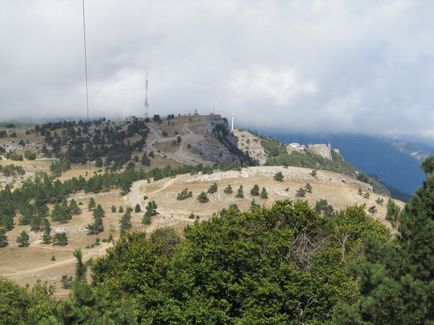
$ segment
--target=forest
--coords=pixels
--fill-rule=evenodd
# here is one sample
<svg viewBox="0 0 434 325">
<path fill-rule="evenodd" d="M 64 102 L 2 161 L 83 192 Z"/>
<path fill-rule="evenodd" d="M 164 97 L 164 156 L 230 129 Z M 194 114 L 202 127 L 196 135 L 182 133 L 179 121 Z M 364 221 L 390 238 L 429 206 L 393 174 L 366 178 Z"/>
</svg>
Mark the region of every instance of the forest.
<svg viewBox="0 0 434 325">
<path fill-rule="evenodd" d="M 80 249 L 74 252 L 77 262 L 70 297 L 64 301 L 56 301 L 52 296 L 52 288 L 40 283 L 31 289 L 22 288 L 7 280 L 0 280 L 0 323 L 5 324 L 325 324 L 431 324 L 434 320 L 433 295 L 434 245 L 434 156 L 421 164 L 427 178 L 400 214 L 396 234 L 391 233 L 388 228 L 366 215 L 362 207 L 352 207 L 340 212 L 320 214 L 301 201 L 279 201 L 270 208 L 254 207 L 249 212 L 240 212 L 237 208 L 226 209 L 207 221 L 197 222 L 187 227 L 181 237 L 171 229 L 160 229 L 148 236 L 143 233 L 124 233 L 105 256 L 89 263 L 84 263 Z"/>
</svg>

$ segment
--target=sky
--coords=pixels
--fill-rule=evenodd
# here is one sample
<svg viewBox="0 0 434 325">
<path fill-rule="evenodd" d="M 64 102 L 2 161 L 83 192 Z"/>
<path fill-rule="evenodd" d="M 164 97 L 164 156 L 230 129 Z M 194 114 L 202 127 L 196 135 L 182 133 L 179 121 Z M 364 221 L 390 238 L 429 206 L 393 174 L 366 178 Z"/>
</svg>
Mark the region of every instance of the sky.
<svg viewBox="0 0 434 325">
<path fill-rule="evenodd" d="M 150 114 L 187 113 L 196 110 L 200 113 L 216 112 L 228 117 L 234 113 L 236 123 L 245 127 L 307 133 L 318 132 L 375 134 L 401 138 L 421 139 L 434 145 L 434 2 L 423 0 L 326 0 L 86 0 L 87 42 L 90 116 L 114 118 L 144 114 L 146 72 L 149 77 Z M 0 0 L 0 120 L 75 118 L 86 118 L 81 0 Z"/>
</svg>

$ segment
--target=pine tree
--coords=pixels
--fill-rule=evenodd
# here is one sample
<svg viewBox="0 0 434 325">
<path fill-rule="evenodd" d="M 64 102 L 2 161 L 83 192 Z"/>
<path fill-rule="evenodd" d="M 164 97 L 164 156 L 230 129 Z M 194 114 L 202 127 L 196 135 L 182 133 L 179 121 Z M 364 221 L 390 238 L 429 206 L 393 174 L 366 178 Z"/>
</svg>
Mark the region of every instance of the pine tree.
<svg viewBox="0 0 434 325">
<path fill-rule="evenodd" d="M 268 193 L 265 187 L 263 187 L 260 195 L 261 199 L 268 199 Z"/>
<path fill-rule="evenodd" d="M 112 205 L 111 210 L 112 213 L 116 213 L 117 209 L 116 206 Z"/>
<path fill-rule="evenodd" d="M 74 200 L 76 199 L 73 199 L 70 201 L 69 210 L 72 215 L 76 215 L 81 214 L 81 210 L 78 206 L 76 201 Z"/>
<path fill-rule="evenodd" d="M 91 197 L 88 204 L 88 210 L 91 211 L 94 207 L 95 209 L 96 204 L 95 199 L 92 197 Z"/>
<path fill-rule="evenodd" d="M 259 188 L 259 187 L 256 183 L 251 190 L 250 193 L 253 196 L 258 196 L 260 195 Z"/>
<path fill-rule="evenodd" d="M 130 210 L 127 210 L 123 215 L 119 222 L 120 224 L 120 231 L 123 232 L 127 231 L 132 227 L 131 220 L 131 214 Z"/>
<path fill-rule="evenodd" d="M 155 201 L 151 200 L 152 201 L 149 201 L 146 207 L 146 211 L 143 218 L 142 223 L 145 224 L 150 224 L 153 216 L 157 215 L 157 205 Z"/>
<path fill-rule="evenodd" d="M 224 189 L 224 193 L 227 194 L 232 194 L 233 192 L 233 190 L 230 184 Z"/>
<path fill-rule="evenodd" d="M 140 204 L 137 203 L 134 210 L 136 212 L 134 213 L 138 213 L 142 211 L 141 210 Z"/>
<path fill-rule="evenodd" d="M 98 234 L 104 231 L 103 221 L 102 219 L 104 216 L 104 212 L 101 206 L 102 205 L 98 205 L 93 211 L 94 222 L 93 223 L 86 226 L 89 235 L 96 234 Z"/>
<path fill-rule="evenodd" d="M 27 232 L 23 230 L 17 238 L 16 241 L 19 247 L 28 247 L 30 245 L 29 240 L 29 236 Z"/>
<path fill-rule="evenodd" d="M 299 188 L 296 193 L 296 197 L 301 198 L 305 197 L 306 193 L 306 190 L 303 188 Z"/>
<path fill-rule="evenodd" d="M 274 180 L 281 182 L 283 181 L 284 177 L 282 173 L 283 172 L 277 172 L 274 176 Z"/>
<path fill-rule="evenodd" d="M 213 194 L 217 192 L 218 190 L 218 188 L 217 183 L 213 183 L 209 188 L 207 191 L 208 194 Z"/>
<path fill-rule="evenodd" d="M 397 223 L 399 214 L 401 210 L 398 205 L 397 206 L 393 199 L 389 199 L 387 205 L 386 221 L 387 220 L 389 221 L 393 224 L 391 225 L 395 225 Z"/>
<path fill-rule="evenodd" d="M 257 209 L 261 207 L 259 204 L 258 205 L 254 199 L 251 201 L 251 207 L 250 205 L 251 210 Z"/>
<path fill-rule="evenodd" d="M 48 244 L 51 243 L 51 238 L 52 240 L 51 233 L 51 227 L 49 222 L 48 219 L 44 218 L 42 221 L 42 229 L 43 231 L 42 240 L 44 244 Z"/>
<path fill-rule="evenodd" d="M 146 153 L 147 152 L 144 152 L 140 161 L 142 165 L 146 166 L 150 166 L 150 162 L 151 162 L 149 158 Z"/>
<path fill-rule="evenodd" d="M 53 245 L 64 246 L 66 246 L 68 244 L 68 240 L 67 236 L 65 232 L 55 233 L 53 240 Z"/>
<path fill-rule="evenodd" d="M 13 217 L 11 215 L 7 214 L 6 214 L 0 217 L 0 224 L 7 230 L 5 231 L 9 231 L 13 229 L 14 225 Z"/>
<path fill-rule="evenodd" d="M 76 281 L 85 281 L 85 280 L 87 269 L 86 265 L 83 262 L 83 254 L 81 250 L 82 249 L 75 249 L 73 253 L 73 255 L 77 260 L 75 276 Z"/>
<path fill-rule="evenodd" d="M 209 198 L 208 198 L 206 193 L 203 191 L 198 195 L 197 200 L 201 203 L 207 203 L 209 200 Z"/>
<path fill-rule="evenodd" d="M 371 239 L 365 247 L 364 260 L 358 262 L 360 290 L 360 298 L 353 305 L 343 305 L 336 308 L 334 323 L 349 324 L 431 324 L 434 319 L 433 308 L 434 248 L 434 208 L 434 179 L 433 170 L 434 157 L 423 163 L 422 167 L 427 174 L 427 178 L 422 187 L 417 190 L 399 217 L 398 237 L 392 243 Z"/>
<path fill-rule="evenodd" d="M 237 192 L 236 197 L 237 198 L 244 198 L 244 194 L 243 187 L 241 184 Z"/>
<path fill-rule="evenodd" d="M 8 245 L 8 239 L 6 235 L 6 229 L 4 228 L 0 228 L 0 248 L 4 247 Z"/>
</svg>

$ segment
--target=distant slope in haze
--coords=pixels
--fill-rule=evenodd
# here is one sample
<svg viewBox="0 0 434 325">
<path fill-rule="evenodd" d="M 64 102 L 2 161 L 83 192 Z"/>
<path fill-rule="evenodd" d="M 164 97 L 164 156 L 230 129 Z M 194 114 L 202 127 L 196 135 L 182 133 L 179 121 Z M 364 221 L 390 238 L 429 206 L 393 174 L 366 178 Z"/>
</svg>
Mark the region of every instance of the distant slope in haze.
<svg viewBox="0 0 434 325">
<path fill-rule="evenodd" d="M 383 181 L 393 187 L 407 194 L 413 193 L 418 186 L 424 181 L 424 175 L 420 169 L 420 162 L 406 152 L 398 149 L 391 140 L 383 138 L 363 135 L 351 135 L 347 134 L 335 135 L 306 135 L 286 133 L 279 134 L 269 134 L 273 137 L 285 143 L 297 142 L 302 143 L 331 143 L 332 147 L 340 149 L 342 154 L 351 164 L 367 173 L 378 177 Z"/>
</svg>

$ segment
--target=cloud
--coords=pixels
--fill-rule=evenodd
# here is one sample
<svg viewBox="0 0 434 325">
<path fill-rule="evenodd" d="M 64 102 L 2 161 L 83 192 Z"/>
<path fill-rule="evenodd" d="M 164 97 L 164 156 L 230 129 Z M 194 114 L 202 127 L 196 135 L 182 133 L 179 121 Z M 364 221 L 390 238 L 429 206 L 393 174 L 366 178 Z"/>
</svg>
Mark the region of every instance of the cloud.
<svg viewBox="0 0 434 325">
<path fill-rule="evenodd" d="M 298 79 L 293 71 L 272 70 L 267 68 L 255 68 L 250 70 L 236 72 L 229 82 L 230 97 L 234 98 L 240 102 L 249 102 L 263 100 L 269 100 L 272 104 L 281 106 L 290 104 L 292 100 L 297 97 L 317 92 L 316 85 L 312 82 L 303 82 Z"/>
<path fill-rule="evenodd" d="M 214 111 L 227 115 L 237 113 L 237 123 L 254 128 L 269 128 L 302 132 L 357 132 L 430 139 L 434 144 L 434 22 L 430 14 L 434 8 L 434 3 L 418 0 L 372 1 L 319 0 L 188 0 L 184 1 L 86 0 L 87 17 L 90 99 L 91 115 L 117 117 L 143 113 L 145 72 L 149 72 L 151 111 L 159 114 L 191 112 L 196 108 L 203 113 Z M 81 0 L 3 0 L 0 5 L 2 51 L 0 56 L 0 119 L 75 117 L 85 117 L 81 6 Z"/>
</svg>

